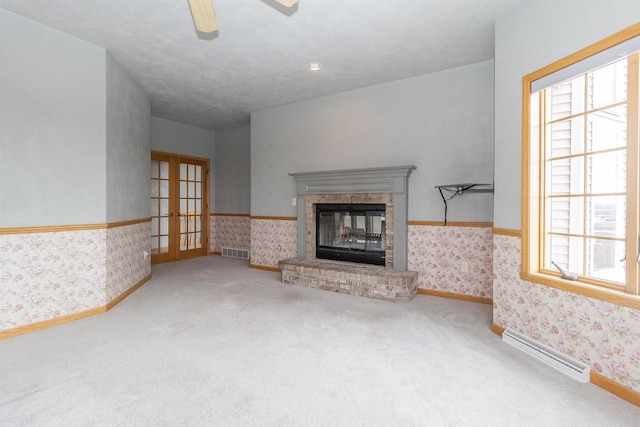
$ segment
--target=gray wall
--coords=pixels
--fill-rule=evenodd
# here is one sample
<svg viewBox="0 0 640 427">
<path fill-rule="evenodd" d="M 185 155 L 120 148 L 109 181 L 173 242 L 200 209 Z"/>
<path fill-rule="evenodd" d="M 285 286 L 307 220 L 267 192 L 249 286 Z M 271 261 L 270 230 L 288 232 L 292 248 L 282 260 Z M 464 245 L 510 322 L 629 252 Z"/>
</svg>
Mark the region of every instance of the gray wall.
<svg viewBox="0 0 640 427">
<path fill-rule="evenodd" d="M 152 150 L 210 159 L 210 197 L 209 201 L 210 205 L 210 212 L 215 212 L 215 201 L 214 194 L 215 182 L 214 178 L 215 174 L 213 157 L 215 150 L 215 135 L 214 131 L 208 130 L 161 118 L 151 116 L 151 135 L 152 133 L 151 146 Z"/>
<path fill-rule="evenodd" d="M 248 126 L 216 132 L 215 155 L 215 204 L 217 213 L 241 213 L 250 214 L 251 142 L 251 132 Z"/>
<path fill-rule="evenodd" d="M 151 116 L 152 135 L 151 148 L 156 151 L 160 151 L 172 153 L 211 159 L 214 152 L 215 136 L 214 131 L 200 128 L 167 119 Z"/>
<path fill-rule="evenodd" d="M 73 224 L 104 223 L 106 219 L 106 164 L 105 141 L 106 135 L 105 50 L 96 46 L 4 10 L 0 8 L 0 227 L 47 226 Z"/>
<path fill-rule="evenodd" d="M 566 0 L 562 2 L 533 2 L 524 4 L 496 21 L 495 28 L 495 180 L 494 226 L 519 230 L 521 226 L 521 105 L 522 77 L 633 24 L 640 21 L 640 0 Z"/>
<path fill-rule="evenodd" d="M 107 194 L 107 222 L 115 222 L 149 217 L 149 182 L 151 139 L 151 123 L 150 100 L 137 84 L 117 62 L 107 52 L 106 65 L 106 116 Z"/>
<path fill-rule="evenodd" d="M 494 111 L 493 60 L 481 63 L 342 93 L 256 112 L 251 115 L 251 214 L 295 216 L 297 210 L 290 204 L 295 192 L 295 183 L 288 173 L 296 172 L 407 165 L 414 164 L 417 168 L 410 177 L 409 206 L 409 220 L 443 220 L 443 203 L 434 185 L 464 182 L 493 183 Z M 452 200 L 449 205 L 449 221 L 492 221 L 493 202 L 491 194 L 466 194 Z"/>
</svg>

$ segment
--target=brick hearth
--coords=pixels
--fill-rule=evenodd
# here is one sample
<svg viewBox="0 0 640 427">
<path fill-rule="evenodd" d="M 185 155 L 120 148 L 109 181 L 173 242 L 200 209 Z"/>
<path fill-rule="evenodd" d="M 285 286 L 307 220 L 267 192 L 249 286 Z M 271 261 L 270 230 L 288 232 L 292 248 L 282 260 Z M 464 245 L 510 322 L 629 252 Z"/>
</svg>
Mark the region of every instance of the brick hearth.
<svg viewBox="0 0 640 427">
<path fill-rule="evenodd" d="M 407 271 L 402 272 L 379 266 L 336 261 L 314 259 L 310 260 L 300 260 L 295 258 L 278 262 L 282 273 L 282 282 L 288 284 L 299 285 L 342 293 L 394 302 L 402 302 L 411 300 L 417 294 L 417 272 Z"/>
</svg>

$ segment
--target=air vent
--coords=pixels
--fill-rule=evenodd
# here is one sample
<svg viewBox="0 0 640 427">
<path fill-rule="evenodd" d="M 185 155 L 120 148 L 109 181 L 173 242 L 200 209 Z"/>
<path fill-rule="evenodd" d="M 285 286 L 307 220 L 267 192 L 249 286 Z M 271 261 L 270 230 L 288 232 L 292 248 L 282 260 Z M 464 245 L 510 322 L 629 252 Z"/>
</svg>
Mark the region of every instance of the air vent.
<svg viewBox="0 0 640 427">
<path fill-rule="evenodd" d="M 223 246 L 222 251 L 222 256 L 236 258 L 245 259 L 249 259 L 249 251 L 244 249 L 228 248 L 224 248 Z"/>
</svg>

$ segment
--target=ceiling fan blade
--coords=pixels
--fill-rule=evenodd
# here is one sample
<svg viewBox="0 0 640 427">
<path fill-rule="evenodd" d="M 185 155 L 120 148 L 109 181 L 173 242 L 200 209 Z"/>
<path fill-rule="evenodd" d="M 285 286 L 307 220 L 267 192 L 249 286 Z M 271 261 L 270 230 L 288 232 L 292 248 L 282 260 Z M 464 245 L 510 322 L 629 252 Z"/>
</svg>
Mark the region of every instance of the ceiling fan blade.
<svg viewBox="0 0 640 427">
<path fill-rule="evenodd" d="M 298 0 L 277 0 L 275 1 L 282 5 L 289 8 L 296 4 Z"/>
<path fill-rule="evenodd" d="M 212 0 L 188 0 L 196 29 L 200 32 L 207 33 L 211 33 L 218 30 L 218 24 L 214 9 L 213 8 Z"/>
</svg>

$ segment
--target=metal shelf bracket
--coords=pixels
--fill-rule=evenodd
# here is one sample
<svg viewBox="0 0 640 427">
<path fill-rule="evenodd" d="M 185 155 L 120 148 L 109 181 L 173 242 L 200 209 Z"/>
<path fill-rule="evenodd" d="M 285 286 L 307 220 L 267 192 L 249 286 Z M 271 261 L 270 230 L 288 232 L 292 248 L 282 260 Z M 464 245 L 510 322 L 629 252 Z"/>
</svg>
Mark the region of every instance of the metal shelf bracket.
<svg viewBox="0 0 640 427">
<path fill-rule="evenodd" d="M 493 184 L 467 183 L 460 183 L 462 184 L 457 184 L 439 185 L 434 187 L 439 191 L 443 201 L 445 205 L 445 210 L 444 225 L 448 224 L 447 223 L 447 202 L 457 195 L 461 195 L 466 192 L 471 193 L 493 193 L 494 191 Z M 444 191 L 452 193 L 450 197 L 446 198 L 443 192 Z"/>
</svg>

